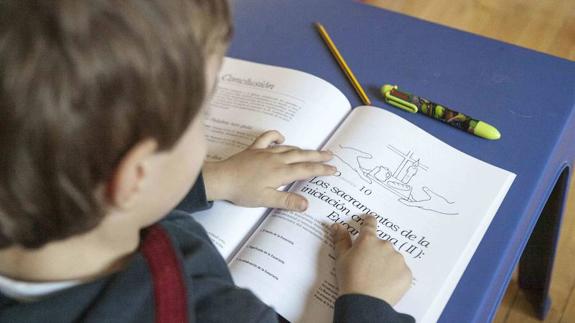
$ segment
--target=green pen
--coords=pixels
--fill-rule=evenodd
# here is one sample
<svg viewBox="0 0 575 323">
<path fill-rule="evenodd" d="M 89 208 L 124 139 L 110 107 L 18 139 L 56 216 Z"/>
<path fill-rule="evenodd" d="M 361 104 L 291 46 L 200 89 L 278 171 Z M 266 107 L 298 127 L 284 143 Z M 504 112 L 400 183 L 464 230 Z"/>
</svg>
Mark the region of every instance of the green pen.
<svg viewBox="0 0 575 323">
<path fill-rule="evenodd" d="M 412 113 L 420 112 L 430 117 L 472 134 L 486 139 L 495 140 L 500 139 L 501 135 L 499 131 L 494 127 L 485 122 L 477 120 L 458 112 L 428 100 L 405 92 L 399 91 L 397 86 L 391 85 L 385 85 L 380 89 L 385 98 L 385 101 L 391 105 Z"/>
</svg>

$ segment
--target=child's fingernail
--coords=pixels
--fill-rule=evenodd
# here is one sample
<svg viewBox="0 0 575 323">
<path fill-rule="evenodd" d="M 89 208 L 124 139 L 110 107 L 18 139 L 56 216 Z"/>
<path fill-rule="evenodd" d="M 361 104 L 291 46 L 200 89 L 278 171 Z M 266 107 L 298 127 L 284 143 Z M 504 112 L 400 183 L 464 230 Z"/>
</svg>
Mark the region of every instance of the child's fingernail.
<svg viewBox="0 0 575 323">
<path fill-rule="evenodd" d="M 330 158 L 330 159 L 333 158 L 333 152 L 329 150 L 325 150 L 323 151 L 322 152 L 328 155 L 326 156 Z"/>
<path fill-rule="evenodd" d="M 329 166 L 330 171 L 333 173 L 337 172 L 337 168 L 334 166 Z"/>
<path fill-rule="evenodd" d="M 330 227 L 332 231 L 333 234 L 337 233 L 338 229 L 339 229 L 339 225 L 337 223 L 333 223 Z"/>
<path fill-rule="evenodd" d="M 305 200 L 301 200 L 298 204 L 297 208 L 298 208 L 299 211 L 305 211 L 307 208 L 307 201 Z"/>
</svg>

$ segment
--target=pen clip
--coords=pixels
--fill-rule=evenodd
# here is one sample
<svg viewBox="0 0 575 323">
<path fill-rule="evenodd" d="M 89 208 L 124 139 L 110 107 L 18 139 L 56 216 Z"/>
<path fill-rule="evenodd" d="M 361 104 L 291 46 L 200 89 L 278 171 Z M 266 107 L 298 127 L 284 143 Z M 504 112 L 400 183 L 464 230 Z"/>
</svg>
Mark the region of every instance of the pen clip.
<svg viewBox="0 0 575 323">
<path fill-rule="evenodd" d="M 418 113 L 418 107 L 414 104 L 406 101 L 392 94 L 398 94 L 396 93 L 407 95 L 397 90 L 398 86 L 394 85 L 384 85 L 382 88 L 382 92 L 384 93 L 385 101 L 390 104 L 403 110 L 407 111 L 411 113 Z"/>
</svg>

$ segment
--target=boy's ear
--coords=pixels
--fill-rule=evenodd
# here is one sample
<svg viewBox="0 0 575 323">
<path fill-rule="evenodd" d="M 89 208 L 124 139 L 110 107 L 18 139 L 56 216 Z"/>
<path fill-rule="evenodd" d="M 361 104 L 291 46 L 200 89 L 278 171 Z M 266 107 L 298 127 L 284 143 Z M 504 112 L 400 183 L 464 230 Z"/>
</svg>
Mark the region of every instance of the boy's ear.
<svg viewBox="0 0 575 323">
<path fill-rule="evenodd" d="M 147 139 L 138 143 L 129 150 L 120 161 L 108 183 L 106 183 L 106 197 L 107 201 L 113 208 L 124 209 L 131 207 L 136 197 L 147 174 L 146 161 L 156 153 L 158 145 L 156 141 L 152 139 Z"/>
</svg>

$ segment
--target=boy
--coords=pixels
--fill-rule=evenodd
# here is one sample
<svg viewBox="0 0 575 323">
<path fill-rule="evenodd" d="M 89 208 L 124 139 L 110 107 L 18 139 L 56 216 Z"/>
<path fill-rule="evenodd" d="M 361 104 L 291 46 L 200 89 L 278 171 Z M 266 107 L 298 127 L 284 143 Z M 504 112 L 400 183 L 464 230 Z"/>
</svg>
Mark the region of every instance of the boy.
<svg viewBox="0 0 575 323">
<path fill-rule="evenodd" d="M 205 164 L 200 175 L 205 151 L 202 116 L 231 31 L 227 4 L 222 0 L 57 0 L 51 1 L 7 0 L 0 2 L 0 322 L 95 322 L 276 321 L 276 314 L 248 291 L 235 287 L 226 266 L 202 228 L 193 219 L 178 210 L 170 211 L 179 201 L 187 213 L 209 206 L 208 200 L 225 199 L 241 205 L 305 209 L 307 201 L 298 195 L 276 191 L 277 187 L 298 179 L 333 174 L 334 168 L 323 163 L 331 158 L 330 152 L 306 151 L 283 145 L 282 135 L 273 131 L 262 134 L 249 149 L 222 162 Z M 410 285 L 411 275 L 400 255 L 375 236 L 375 220 L 370 217 L 354 244 L 345 230 L 334 227 L 337 275 L 341 295 L 336 302 L 334 321 L 411 321 L 411 317 L 397 313 L 388 304 L 397 302 Z"/>
</svg>

